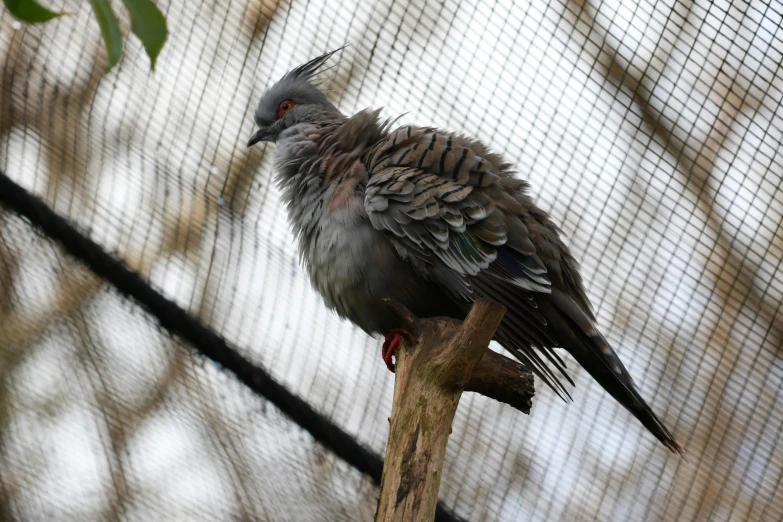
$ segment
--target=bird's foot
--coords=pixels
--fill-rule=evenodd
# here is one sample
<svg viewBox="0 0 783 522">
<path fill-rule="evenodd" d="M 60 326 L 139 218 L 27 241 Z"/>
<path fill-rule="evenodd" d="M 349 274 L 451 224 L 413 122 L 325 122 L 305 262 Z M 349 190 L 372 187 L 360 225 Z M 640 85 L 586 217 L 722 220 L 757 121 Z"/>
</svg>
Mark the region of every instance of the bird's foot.
<svg viewBox="0 0 783 522">
<path fill-rule="evenodd" d="M 393 373 L 395 372 L 395 366 L 392 357 L 399 346 L 401 339 L 401 330 L 393 330 L 386 334 L 382 349 L 382 357 L 388 369 Z"/>
</svg>

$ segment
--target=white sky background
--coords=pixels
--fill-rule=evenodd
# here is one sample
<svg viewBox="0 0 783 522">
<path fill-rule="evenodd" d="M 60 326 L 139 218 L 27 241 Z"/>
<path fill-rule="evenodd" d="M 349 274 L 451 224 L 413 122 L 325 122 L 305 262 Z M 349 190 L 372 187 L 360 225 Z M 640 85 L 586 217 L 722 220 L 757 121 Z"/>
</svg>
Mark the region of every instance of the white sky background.
<svg viewBox="0 0 783 522">
<path fill-rule="evenodd" d="M 726 520 L 783 518 L 783 456 L 775 452 L 783 426 L 783 370 L 779 347 L 781 274 L 783 92 L 781 6 L 758 3 L 672 5 L 612 1 L 586 7 L 502 1 L 490 2 L 231 2 L 221 5 L 175 2 L 166 5 L 170 36 L 153 75 L 138 42 L 130 39 L 122 65 L 90 90 L 90 78 L 103 68 L 98 32 L 86 2 L 66 6 L 74 15 L 43 26 L 14 30 L 5 11 L 0 19 L 0 48 L 7 48 L 3 122 L 13 121 L 0 140 L 1 168 L 90 231 L 92 237 L 120 255 L 335 421 L 382 454 L 387 435 L 393 380 L 380 359 L 380 344 L 327 311 L 303 274 L 270 171 L 271 146 L 247 152 L 244 145 L 253 128 L 251 110 L 265 88 L 294 66 L 349 41 L 330 86 L 343 112 L 382 106 L 383 115 L 472 134 L 504 154 L 530 182 L 541 206 L 553 213 L 581 265 L 600 326 L 657 413 L 686 448 L 690 465 L 670 455 L 569 358 L 575 403 L 566 405 L 540 384 L 530 417 L 480 397 L 463 396 L 449 443 L 440 497 L 469 520 Z M 313 446 L 309 438 L 208 364 L 191 369 L 197 392 L 183 386 L 140 423 L 125 452 L 135 500 L 125 513 L 126 518 L 225 519 L 236 516 L 234 471 L 224 469 L 226 439 L 211 431 L 199 403 L 219 412 L 244 460 L 246 503 L 260 520 L 352 520 L 373 515 L 375 492 L 357 474 Z M 89 517 L 101 510 L 111 474 L 88 371 L 74 362 L 72 328 L 53 326 L 13 377 L 16 414 L 5 442 L 5 466 L 20 473 L 36 462 L 20 512 L 34 520 L 54 511 Z M 134 308 L 103 292 L 87 307 L 88 322 L 119 402 L 145 397 L 176 349 Z M 692 175 L 710 174 L 706 188 L 694 194 L 684 171 L 641 122 L 639 107 L 603 75 L 612 55 L 652 92 L 651 105 L 693 161 Z M 54 282 L 39 282 L 57 257 L 16 222 L 5 236 L 27 261 L 17 284 L 26 311 L 33 315 L 51 304 Z M 54 88 L 88 93 L 85 111 Z M 757 276 L 744 280 L 728 254 L 730 249 Z"/>
</svg>

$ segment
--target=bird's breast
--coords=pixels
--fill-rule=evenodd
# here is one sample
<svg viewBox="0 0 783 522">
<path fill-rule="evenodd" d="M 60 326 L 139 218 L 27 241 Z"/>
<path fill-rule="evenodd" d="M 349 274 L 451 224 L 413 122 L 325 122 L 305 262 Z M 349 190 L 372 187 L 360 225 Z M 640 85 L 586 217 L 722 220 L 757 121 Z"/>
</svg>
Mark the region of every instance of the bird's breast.
<svg viewBox="0 0 783 522">
<path fill-rule="evenodd" d="M 302 254 L 313 286 L 323 298 L 327 306 L 369 332 L 378 331 L 377 315 L 384 313 L 380 308 L 380 296 L 375 291 L 388 277 L 384 261 L 385 240 L 377 234 L 366 219 L 357 219 L 345 215 L 345 208 L 334 210 L 326 209 L 310 238 L 301 246 L 304 250 Z"/>
<path fill-rule="evenodd" d="M 366 247 L 363 240 L 363 226 L 347 222 L 333 215 L 334 213 L 327 210 L 322 216 L 306 244 L 302 245 L 305 250 L 303 254 L 314 287 L 326 298 L 333 299 L 342 289 L 354 285 L 362 279 L 364 275 L 362 257 Z"/>
<path fill-rule="evenodd" d="M 322 297 L 328 307 L 370 333 L 383 333 L 398 326 L 382 298 L 391 298 L 413 309 L 432 298 L 430 288 L 397 253 L 389 240 L 371 225 L 364 206 L 364 184 L 367 176 L 363 166 L 358 160 L 342 161 L 338 155 L 322 158 L 316 163 L 308 160 L 300 161 L 304 154 L 299 153 L 296 161 L 284 156 L 277 161 L 288 170 L 281 172 L 283 196 L 288 208 L 290 221 L 299 240 L 299 250 L 313 287 Z M 317 164 L 319 169 L 310 168 Z"/>
</svg>

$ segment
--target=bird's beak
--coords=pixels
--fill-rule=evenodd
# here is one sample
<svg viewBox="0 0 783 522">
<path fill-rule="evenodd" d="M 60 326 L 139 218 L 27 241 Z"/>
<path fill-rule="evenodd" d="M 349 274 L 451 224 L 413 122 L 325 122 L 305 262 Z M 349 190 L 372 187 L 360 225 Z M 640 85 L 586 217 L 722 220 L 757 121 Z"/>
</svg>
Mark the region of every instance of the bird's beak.
<svg viewBox="0 0 783 522">
<path fill-rule="evenodd" d="M 258 131 L 253 134 L 248 141 L 247 146 L 249 147 L 253 145 L 262 141 L 268 141 L 269 137 L 268 130 L 266 127 L 261 127 Z"/>
</svg>

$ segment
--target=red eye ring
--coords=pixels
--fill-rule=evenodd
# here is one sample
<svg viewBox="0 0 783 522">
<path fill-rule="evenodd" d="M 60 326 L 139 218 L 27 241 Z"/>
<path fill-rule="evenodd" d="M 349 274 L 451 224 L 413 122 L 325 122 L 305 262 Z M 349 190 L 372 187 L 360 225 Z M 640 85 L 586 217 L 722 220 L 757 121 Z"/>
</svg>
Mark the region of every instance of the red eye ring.
<svg viewBox="0 0 783 522">
<path fill-rule="evenodd" d="M 297 104 L 291 100 L 285 100 L 278 106 L 277 113 L 277 119 L 281 118 L 290 110 Z"/>
</svg>

